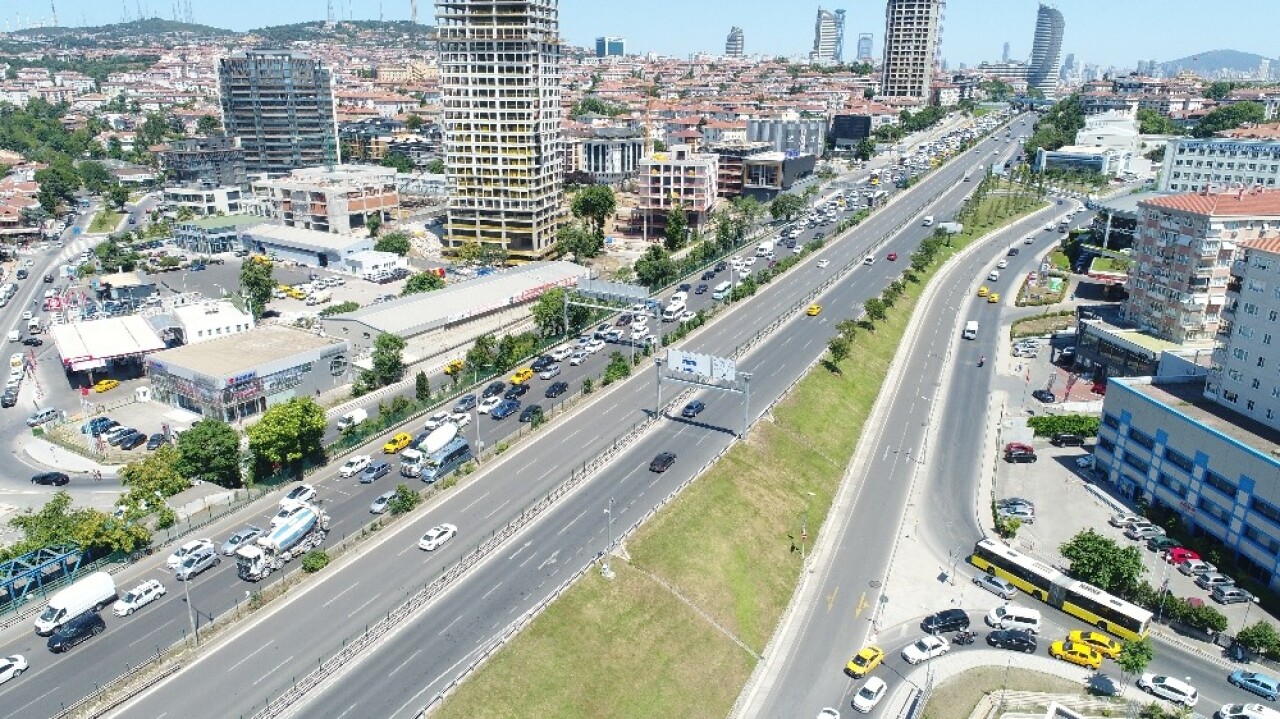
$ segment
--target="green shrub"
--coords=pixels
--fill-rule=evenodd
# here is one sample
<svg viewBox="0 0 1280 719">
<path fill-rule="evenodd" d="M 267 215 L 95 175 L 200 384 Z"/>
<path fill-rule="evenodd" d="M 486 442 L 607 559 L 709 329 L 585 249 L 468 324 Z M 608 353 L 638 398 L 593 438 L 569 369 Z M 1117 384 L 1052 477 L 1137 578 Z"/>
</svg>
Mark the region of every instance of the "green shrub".
<svg viewBox="0 0 1280 719">
<path fill-rule="evenodd" d="M 1051 437 L 1057 434 L 1069 433 L 1087 437 L 1097 437 L 1101 418 L 1087 415 L 1062 415 L 1056 416 L 1042 415 L 1028 418 L 1027 423 L 1033 429 L 1036 436 L 1045 437 Z"/>
<path fill-rule="evenodd" d="M 313 550 L 304 555 L 302 562 L 302 569 L 308 573 L 314 573 L 319 571 L 325 567 L 330 563 L 330 557 L 324 550 Z"/>
</svg>

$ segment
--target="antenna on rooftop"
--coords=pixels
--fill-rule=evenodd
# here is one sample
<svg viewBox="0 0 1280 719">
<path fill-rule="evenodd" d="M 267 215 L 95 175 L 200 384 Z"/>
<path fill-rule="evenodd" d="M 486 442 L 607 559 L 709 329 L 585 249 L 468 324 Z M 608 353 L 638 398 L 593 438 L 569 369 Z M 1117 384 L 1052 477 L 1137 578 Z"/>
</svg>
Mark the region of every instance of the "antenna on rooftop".
<svg viewBox="0 0 1280 719">
<path fill-rule="evenodd" d="M 55 0 L 50 0 L 50 3 L 52 15 L 52 25 L 57 28 L 58 22 Z"/>
<path fill-rule="evenodd" d="M 417 24 L 417 13 L 418 11 L 417 0 L 410 0 L 411 8 L 411 21 L 413 24 Z"/>
</svg>

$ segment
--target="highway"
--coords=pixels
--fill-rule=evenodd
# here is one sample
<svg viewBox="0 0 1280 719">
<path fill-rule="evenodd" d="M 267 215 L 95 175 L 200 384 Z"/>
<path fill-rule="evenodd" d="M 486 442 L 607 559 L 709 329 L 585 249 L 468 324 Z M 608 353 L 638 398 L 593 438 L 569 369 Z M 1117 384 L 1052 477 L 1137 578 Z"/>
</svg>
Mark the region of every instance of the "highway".
<svg viewBox="0 0 1280 719">
<path fill-rule="evenodd" d="M 450 494 L 418 516 L 380 534 L 356 556 L 326 570 L 324 580 L 292 594 L 273 616 L 257 620 L 153 691 L 120 710 L 121 716 L 201 715 L 201 708 L 216 704 L 223 715 L 249 714 L 370 624 L 568 476 L 568 470 L 593 457 L 652 409 L 654 390 L 651 371 L 592 400 L 581 409 L 541 430 L 537 438 L 487 466 L 488 474 Z M 737 400 L 711 395 L 697 424 L 665 420 L 456 585 L 393 636 L 431 638 L 429 651 L 418 641 L 397 640 L 370 654 L 358 667 L 360 682 L 338 683 L 314 696 L 306 714 L 335 717 L 355 706 L 361 716 L 413 716 L 495 633 L 597 554 L 608 542 L 605 509 L 613 499 L 613 527 L 628 526 L 732 441 L 726 429 L 738 426 L 742 410 Z M 753 415 L 779 394 L 823 352 L 834 322 L 850 315 L 906 267 L 882 259 L 890 250 L 905 256 L 929 231 L 918 224 L 925 199 L 947 189 L 936 215 L 956 206 L 969 187 L 958 180 L 980 155 L 943 166 L 891 206 L 872 216 L 848 238 L 834 243 L 696 335 L 685 347 L 698 351 L 728 354 L 846 265 L 857 266 L 820 301 L 830 309 L 814 319 L 798 312 L 739 363 L 741 371 L 752 371 Z M 322 495 L 336 522 L 363 511 L 378 488 L 356 488 L 350 479 L 337 483 L 321 473 Z M 414 542 L 426 529 L 445 520 L 461 527 L 458 539 L 433 554 L 419 551 Z M 201 597 L 240 592 L 247 586 L 224 571 L 197 579 Z M 659 476 L 646 469 L 656 452 L 670 449 L 680 454 L 673 470 Z M 860 265 L 871 244 L 905 222 L 908 228 L 874 250 L 881 260 L 868 268 Z M 830 259 L 830 268 L 817 269 L 816 259 Z"/>
</svg>

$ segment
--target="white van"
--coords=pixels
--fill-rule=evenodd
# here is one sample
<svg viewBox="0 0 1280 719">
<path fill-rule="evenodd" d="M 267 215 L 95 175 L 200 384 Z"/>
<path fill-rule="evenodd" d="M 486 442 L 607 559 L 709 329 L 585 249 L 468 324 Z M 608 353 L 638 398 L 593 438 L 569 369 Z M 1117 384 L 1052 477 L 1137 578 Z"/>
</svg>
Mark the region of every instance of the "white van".
<svg viewBox="0 0 1280 719">
<path fill-rule="evenodd" d="M 1000 274 L 998 270 L 992 270 L 988 275 L 988 281 L 995 282 L 999 280 Z"/>
<path fill-rule="evenodd" d="M 986 621 L 991 627 L 1003 629 L 1018 629 L 1038 634 L 1041 626 L 1041 614 L 1039 610 L 1008 604 L 997 607 L 987 614 Z"/>
<path fill-rule="evenodd" d="M 712 296 L 712 300 L 722 300 L 728 297 L 731 289 L 731 282 L 726 281 L 719 284 L 713 289 Z"/>
<path fill-rule="evenodd" d="M 928 215 L 923 218 L 923 226 L 932 226 L 934 223 L 934 216 Z"/>
<path fill-rule="evenodd" d="M 976 339 L 976 337 L 979 327 L 979 323 L 973 320 L 966 322 L 964 329 L 962 333 L 962 338 L 970 340 Z"/>
<path fill-rule="evenodd" d="M 341 416 L 337 423 L 337 430 L 343 431 L 356 426 L 364 422 L 368 417 L 367 409 L 359 408 L 351 411 Z"/>
<path fill-rule="evenodd" d="M 767 241 L 758 243 L 755 254 L 756 257 L 763 257 L 772 252 L 772 243 Z"/>
<path fill-rule="evenodd" d="M 21 338 L 21 334 L 19 329 L 15 328 L 8 333 L 7 338 L 9 342 L 19 342 Z"/>
<path fill-rule="evenodd" d="M 663 310 L 661 318 L 663 322 L 671 322 L 677 320 L 685 312 L 686 306 L 681 302 L 673 302 Z"/>
<path fill-rule="evenodd" d="M 32 335 L 39 334 L 41 331 L 40 319 L 34 317 L 28 320 L 27 329 L 28 333 Z"/>
<path fill-rule="evenodd" d="M 51 598 L 45 609 L 35 621 L 35 632 L 41 636 L 47 636 L 71 619 L 91 610 L 99 610 L 117 600 L 117 591 L 112 576 L 103 570 L 88 575 L 59 591 Z"/>
</svg>

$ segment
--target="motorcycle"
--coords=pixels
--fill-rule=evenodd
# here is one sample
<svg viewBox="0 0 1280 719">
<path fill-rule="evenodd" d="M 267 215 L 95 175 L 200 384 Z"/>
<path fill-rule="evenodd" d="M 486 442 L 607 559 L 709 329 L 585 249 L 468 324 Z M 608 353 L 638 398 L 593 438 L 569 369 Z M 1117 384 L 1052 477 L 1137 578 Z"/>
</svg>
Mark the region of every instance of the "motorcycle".
<svg viewBox="0 0 1280 719">
<path fill-rule="evenodd" d="M 977 363 L 978 368 L 979 367 L 983 367 L 985 364 L 985 356 L 981 356 Z"/>
<path fill-rule="evenodd" d="M 964 630 L 957 633 L 954 639 L 954 643 L 960 645 L 968 645 L 973 643 L 976 638 L 976 633 L 970 630 Z"/>
</svg>

